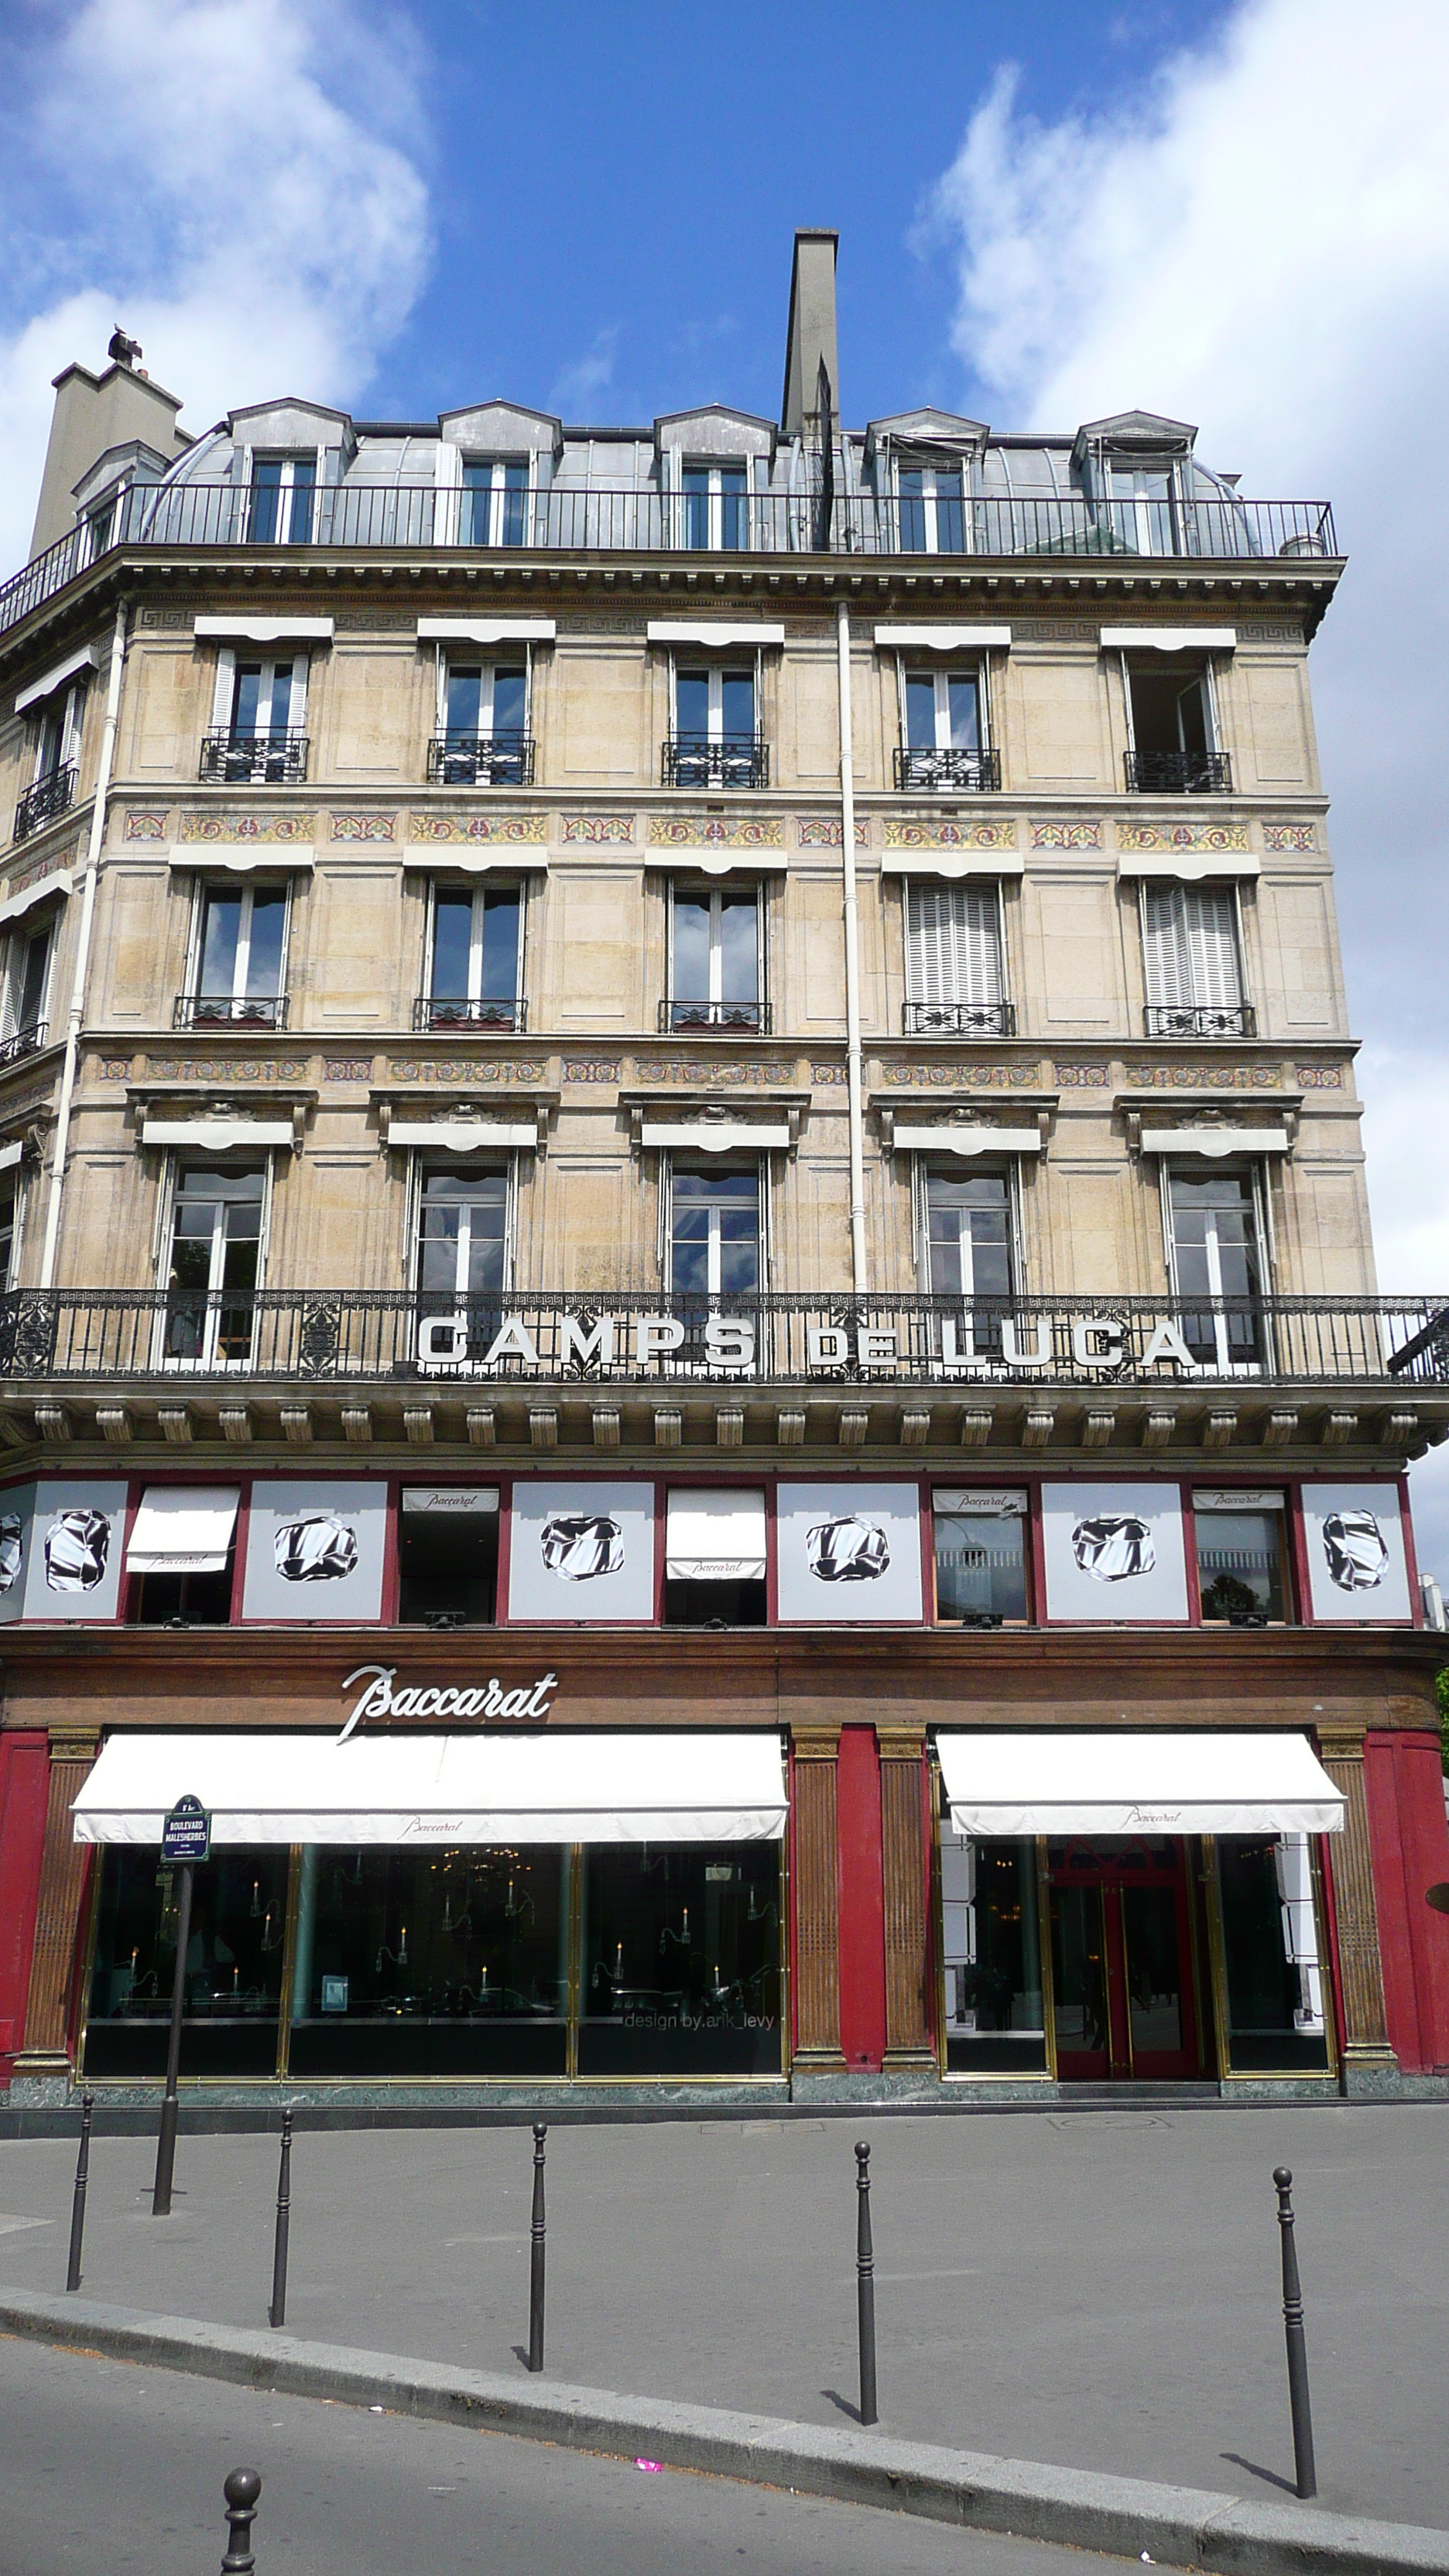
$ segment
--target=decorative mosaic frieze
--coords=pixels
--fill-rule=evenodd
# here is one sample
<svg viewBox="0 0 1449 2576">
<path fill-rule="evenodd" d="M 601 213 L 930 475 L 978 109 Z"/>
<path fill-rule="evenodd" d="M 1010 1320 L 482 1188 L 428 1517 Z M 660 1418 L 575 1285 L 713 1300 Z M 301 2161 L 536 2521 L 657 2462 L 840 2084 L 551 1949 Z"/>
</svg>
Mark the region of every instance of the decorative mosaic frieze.
<svg viewBox="0 0 1449 2576">
<path fill-rule="evenodd" d="M 409 634 L 415 631 L 416 619 L 414 615 L 369 610 L 354 612 L 339 612 L 335 617 L 335 626 L 338 632 L 376 631 Z"/>
<path fill-rule="evenodd" d="M 546 817 L 539 815 L 476 815 L 472 816 L 413 816 L 410 838 L 415 843 L 534 845 L 544 843 L 547 835 Z"/>
<path fill-rule="evenodd" d="M 182 815 L 179 836 L 183 843 L 221 843 L 254 842 L 265 844 L 287 844 L 310 843 L 315 828 L 312 815 L 193 814 Z"/>
<path fill-rule="evenodd" d="M 1118 847 L 1127 852 L 1171 851 L 1176 852 L 1246 853 L 1249 847 L 1248 828 L 1244 822 L 1214 823 L 1119 822 L 1117 829 Z"/>
<path fill-rule="evenodd" d="M 79 843 L 72 842 L 63 849 L 52 848 L 23 866 L 14 869 L 5 881 L 7 898 L 13 898 L 54 876 L 71 868 L 79 854 Z"/>
<path fill-rule="evenodd" d="M 1263 828 L 1264 847 L 1269 851 L 1288 851 L 1313 852 L 1317 847 L 1317 829 L 1312 823 L 1284 824 L 1267 823 Z"/>
<path fill-rule="evenodd" d="M 558 837 L 562 844 L 581 844 L 607 846 L 630 846 L 634 840 L 634 818 L 630 815 L 566 815 L 562 818 Z"/>
<path fill-rule="evenodd" d="M 330 823 L 330 839 L 335 842 L 358 844 L 391 844 L 395 838 L 395 818 L 392 814 L 344 813 L 333 812 Z"/>
<path fill-rule="evenodd" d="M 310 1058 L 278 1059 L 240 1058 L 161 1059 L 149 1058 L 144 1071 L 148 1078 L 226 1088 L 241 1084 L 295 1084 L 306 1080 L 311 1069 Z"/>
<path fill-rule="evenodd" d="M 845 1065 L 839 1061 L 822 1062 L 812 1061 L 810 1068 L 811 1082 L 816 1085 L 835 1085 L 844 1086 L 847 1078 Z"/>
<path fill-rule="evenodd" d="M 618 1058 L 569 1056 L 562 1059 L 560 1073 L 561 1083 L 581 1085 L 612 1085 L 618 1081 L 621 1068 Z"/>
<path fill-rule="evenodd" d="M 1281 1087 L 1279 1069 L 1271 1064 L 1239 1064 L 1174 1060 L 1170 1063 L 1130 1067 L 1129 1078 L 1135 1087 L 1174 1089 L 1238 1089 L 1275 1090 Z"/>
<path fill-rule="evenodd" d="M 1031 823 L 1031 845 L 1033 849 L 1100 849 L 1102 845 L 1102 826 L 1100 821 L 1043 819 Z"/>
<path fill-rule="evenodd" d="M 324 1058 L 323 1069 L 324 1078 L 330 1081 L 345 1082 L 371 1082 L 374 1061 L 371 1056 L 356 1058 Z"/>
<path fill-rule="evenodd" d="M 1335 1089 L 1343 1087 L 1343 1069 L 1336 1065 L 1314 1066 L 1299 1066 L 1295 1068 L 1297 1083 L 1303 1089 Z"/>
<path fill-rule="evenodd" d="M 818 818 L 801 818 L 797 825 L 797 841 L 801 849 L 842 847 L 843 827 L 840 819 Z M 864 819 L 857 817 L 855 823 L 855 839 L 857 847 L 869 846 L 869 825 Z"/>
<path fill-rule="evenodd" d="M 635 1069 L 638 1080 L 649 1083 L 678 1084 L 690 1087 L 715 1086 L 774 1088 L 795 1082 L 798 1070 L 794 1063 L 762 1063 L 752 1058 L 722 1058 L 710 1059 L 682 1056 L 637 1060 Z"/>
<path fill-rule="evenodd" d="M 883 1067 L 883 1081 L 893 1086 L 921 1086 L 953 1089 L 1019 1086 L 1035 1084 L 1040 1069 L 1033 1063 L 1006 1064 L 999 1062 L 976 1063 L 940 1061 L 933 1059 L 914 1063 L 896 1062 Z"/>
<path fill-rule="evenodd" d="M 130 1082 L 132 1070 L 132 1060 L 128 1057 L 119 1059 L 107 1058 L 102 1060 L 98 1069 L 100 1079 L 105 1082 Z"/>
<path fill-rule="evenodd" d="M 1006 850 L 1015 847 L 1015 824 L 1008 820 L 985 820 L 962 823 L 942 818 L 922 821 L 887 820 L 885 826 L 885 845 L 887 849 L 920 850 L 975 849 Z"/>
<path fill-rule="evenodd" d="M 777 818 L 745 817 L 727 820 L 715 817 L 686 817 L 651 815 L 648 837 L 651 847 L 704 847 L 738 849 L 776 849 L 784 846 L 783 823 Z"/>
<path fill-rule="evenodd" d="M 1108 1065 L 1104 1062 L 1064 1063 L 1059 1061 L 1054 1068 L 1055 1080 L 1060 1087 L 1102 1087 L 1108 1083 L 1110 1076 Z"/>
<path fill-rule="evenodd" d="M 461 1057 L 445 1059 L 391 1059 L 387 1077 L 394 1082 L 440 1083 L 469 1089 L 486 1085 L 540 1085 L 546 1080 L 547 1064 L 536 1060 Z"/>
<path fill-rule="evenodd" d="M 133 810 L 126 814 L 123 838 L 128 843 L 162 843 L 167 837 L 167 814 L 163 811 L 145 811 Z"/>
</svg>

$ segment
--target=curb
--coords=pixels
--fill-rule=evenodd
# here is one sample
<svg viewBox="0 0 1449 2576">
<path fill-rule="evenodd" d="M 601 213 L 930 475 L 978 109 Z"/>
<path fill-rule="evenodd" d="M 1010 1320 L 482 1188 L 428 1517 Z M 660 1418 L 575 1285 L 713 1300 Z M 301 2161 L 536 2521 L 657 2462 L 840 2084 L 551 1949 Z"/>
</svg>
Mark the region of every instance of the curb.
<svg viewBox="0 0 1449 2576">
<path fill-rule="evenodd" d="M 502 2375 L 103 2305 L 7 2290 L 0 2293 L 0 2332 L 249 2387 L 366 2406 L 629 2460 L 642 2454 L 660 2465 L 908 2513 L 963 2528 L 1060 2543 L 1127 2558 L 1243 2576 L 1396 2576 L 1399 2571 L 1449 2571 L 1449 2533 L 892 2439 L 874 2432 L 817 2428 L 781 2419 L 558 2385 L 525 2387 Z"/>
</svg>

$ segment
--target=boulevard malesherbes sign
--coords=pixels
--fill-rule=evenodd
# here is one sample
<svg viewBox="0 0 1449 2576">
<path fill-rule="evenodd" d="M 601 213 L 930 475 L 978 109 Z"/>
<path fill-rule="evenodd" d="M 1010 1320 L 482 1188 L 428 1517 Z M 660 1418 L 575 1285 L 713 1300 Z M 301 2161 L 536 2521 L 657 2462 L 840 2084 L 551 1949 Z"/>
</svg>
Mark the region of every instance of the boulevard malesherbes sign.
<svg viewBox="0 0 1449 2576">
<path fill-rule="evenodd" d="M 559 1677 L 551 1670 L 534 1681 L 509 1687 L 497 1678 L 466 1685 L 397 1684 L 397 1667 L 371 1663 L 355 1668 L 340 1685 L 344 1693 L 364 1684 L 345 1721 L 338 1740 L 345 1743 L 364 1719 L 397 1717 L 494 1718 L 518 1722 L 546 1718 Z"/>
<path fill-rule="evenodd" d="M 875 1373 L 903 1378 L 1158 1378 L 1164 1370 L 1187 1376 L 1222 1373 L 1218 1341 L 1244 1341 L 1235 1313 L 1219 1315 L 1210 1301 L 1185 1321 L 1159 1312 L 1055 1307 L 1020 1311 L 986 1301 L 953 1309 L 926 1298 L 915 1301 L 851 1301 L 847 1307 L 815 1307 L 784 1299 L 749 1311 L 588 1309 L 539 1302 L 516 1310 L 489 1307 L 423 1314 L 417 1324 L 416 1361 L 423 1374 L 453 1377 L 619 1379 L 736 1378 L 855 1379 Z M 1247 1340 L 1261 1324 L 1250 1320 Z"/>
</svg>

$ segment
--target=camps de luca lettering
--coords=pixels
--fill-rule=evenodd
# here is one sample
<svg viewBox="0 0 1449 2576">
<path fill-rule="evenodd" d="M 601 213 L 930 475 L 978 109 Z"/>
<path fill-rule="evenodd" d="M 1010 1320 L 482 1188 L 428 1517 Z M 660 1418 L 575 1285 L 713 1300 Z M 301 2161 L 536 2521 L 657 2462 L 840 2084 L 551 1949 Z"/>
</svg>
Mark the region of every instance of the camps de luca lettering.
<svg viewBox="0 0 1449 2576">
<path fill-rule="evenodd" d="M 397 1668 L 374 1663 L 355 1668 L 340 1685 L 345 1693 L 361 1682 L 367 1684 L 349 1713 L 338 1740 L 345 1743 L 365 1718 L 416 1717 L 500 1718 L 514 1721 L 546 1718 L 559 1676 L 550 1670 L 533 1683 L 507 1688 L 497 1677 L 477 1686 L 439 1687 L 427 1685 L 395 1687 Z"/>
<path fill-rule="evenodd" d="M 917 1373 L 976 1378 L 1048 1372 L 1099 1377 L 1166 1370 L 1189 1376 L 1211 1373 L 1211 1365 L 1195 1357 L 1178 1324 L 1166 1316 L 1077 1315 L 1063 1334 L 1052 1316 L 931 1312 L 902 1325 L 849 1320 L 808 1324 L 802 1347 L 780 1352 L 785 1374 L 827 1377 L 909 1368 Z M 476 1317 L 463 1310 L 420 1318 L 416 1353 L 421 1371 L 452 1376 L 627 1375 L 746 1377 L 772 1373 L 772 1363 L 759 1346 L 779 1319 L 712 1312 L 692 1322 L 664 1313 L 586 1315 L 536 1308 L 528 1315 L 505 1313 L 483 1349 Z"/>
</svg>

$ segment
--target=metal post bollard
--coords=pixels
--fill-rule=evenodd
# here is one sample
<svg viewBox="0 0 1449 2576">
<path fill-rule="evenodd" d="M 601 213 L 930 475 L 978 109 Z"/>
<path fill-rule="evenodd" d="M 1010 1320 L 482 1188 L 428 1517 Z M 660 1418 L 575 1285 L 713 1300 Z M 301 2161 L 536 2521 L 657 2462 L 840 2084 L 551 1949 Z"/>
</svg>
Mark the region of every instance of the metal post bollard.
<svg viewBox="0 0 1449 2576">
<path fill-rule="evenodd" d="M 82 2276 L 82 2246 L 88 2179 L 88 2166 L 94 2095 L 89 2089 L 83 2093 L 79 2148 L 74 2189 L 66 2287 L 68 2293 L 78 2290 Z"/>
<path fill-rule="evenodd" d="M 857 2241 L 857 2267 L 860 2415 L 863 2426 L 878 2422 L 872 2233 L 870 2214 L 869 2144 L 856 2143 L 858 2206 Z"/>
<path fill-rule="evenodd" d="M 1301 2290 L 1296 2253 L 1295 2225 L 1290 2196 L 1292 2173 L 1286 2166 L 1274 2169 L 1273 2179 L 1278 2193 L 1278 2217 L 1281 2233 L 1283 2302 L 1297 2494 L 1300 2499 L 1313 2498 L 1317 2490 Z"/>
<path fill-rule="evenodd" d="M 178 1905 L 177 1942 L 165 2088 L 160 2121 L 152 2209 L 153 2216 L 169 2216 L 171 2211 L 178 2112 L 179 2059 L 193 1890 L 193 1867 L 186 1863 L 182 1866 Z"/>
<path fill-rule="evenodd" d="M 285 2323 L 290 2206 L 290 2166 L 292 2139 L 292 2111 L 290 2107 L 283 2110 L 275 2232 L 272 2296 L 269 2311 L 269 2325 L 276 2330 Z"/>
<path fill-rule="evenodd" d="M 262 2484 L 260 2474 L 252 2469 L 243 2468 L 232 2471 L 225 2480 L 224 2489 L 229 2546 L 222 2562 L 221 2576 L 254 2576 L 256 2561 L 250 2546 L 250 2538 Z"/>
<path fill-rule="evenodd" d="M 530 2305 L 528 2367 L 532 2373 L 543 2369 L 545 2298 L 545 2245 L 546 2233 L 544 2167 L 547 2124 L 535 2123 L 533 2127 L 534 2144 L 530 2263 Z"/>
</svg>

